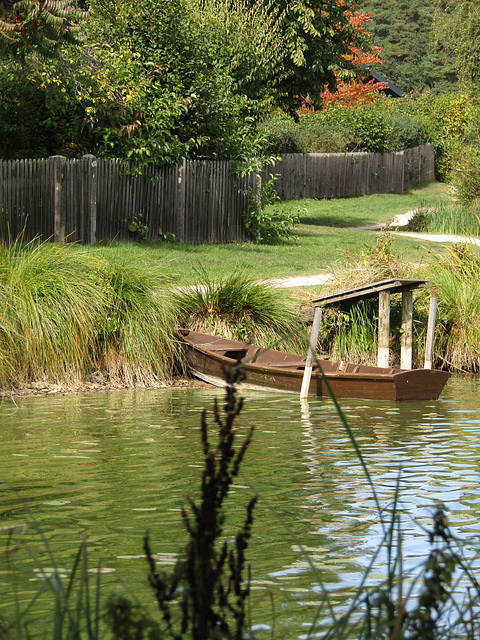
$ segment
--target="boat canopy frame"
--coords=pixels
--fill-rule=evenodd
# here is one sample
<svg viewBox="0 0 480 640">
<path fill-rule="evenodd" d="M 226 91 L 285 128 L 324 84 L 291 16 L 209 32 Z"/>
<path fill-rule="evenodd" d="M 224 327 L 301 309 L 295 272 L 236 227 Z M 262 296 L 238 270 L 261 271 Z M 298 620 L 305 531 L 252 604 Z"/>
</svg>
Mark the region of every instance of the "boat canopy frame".
<svg viewBox="0 0 480 640">
<path fill-rule="evenodd" d="M 351 305 L 367 299 L 378 297 L 379 301 L 377 366 L 387 368 L 390 360 L 390 295 L 401 293 L 402 299 L 401 369 L 412 370 L 413 358 L 413 290 L 426 286 L 429 281 L 425 279 L 413 279 L 391 278 L 343 291 L 323 296 L 312 300 L 315 310 L 307 360 L 307 364 L 312 364 L 321 321 L 323 308 L 330 306 L 339 306 L 345 303 Z M 433 343 L 437 301 L 436 297 L 430 297 L 430 304 L 424 369 L 432 368 L 433 356 Z M 305 397 L 311 373 L 311 367 L 306 367 L 301 397 Z"/>
</svg>

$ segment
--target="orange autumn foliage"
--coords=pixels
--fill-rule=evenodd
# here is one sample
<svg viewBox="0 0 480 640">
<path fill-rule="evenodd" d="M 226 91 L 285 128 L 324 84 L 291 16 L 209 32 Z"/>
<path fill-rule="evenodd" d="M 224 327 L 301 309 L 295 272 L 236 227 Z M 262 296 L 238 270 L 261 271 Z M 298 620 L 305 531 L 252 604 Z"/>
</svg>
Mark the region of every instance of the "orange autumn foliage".
<svg viewBox="0 0 480 640">
<path fill-rule="evenodd" d="M 377 99 L 383 98 L 381 91 L 387 87 L 387 83 L 377 81 L 373 78 L 368 81 L 369 71 L 360 67 L 383 63 L 379 56 L 380 47 L 373 46 L 370 50 L 365 52 L 355 47 L 350 47 L 350 53 L 342 56 L 359 70 L 345 70 L 334 72 L 337 79 L 337 90 L 331 93 L 326 86 L 321 95 L 323 109 L 332 105 L 344 107 L 350 107 L 360 104 L 370 103 Z M 351 25 L 368 39 L 372 36 L 365 28 L 365 24 L 371 21 L 371 16 L 352 9 L 346 9 L 345 13 Z M 300 113 L 313 112 L 312 102 L 308 97 L 304 101 L 304 105 L 297 111 Z M 339 3 L 344 4 L 344 0 L 339 0 Z"/>
</svg>

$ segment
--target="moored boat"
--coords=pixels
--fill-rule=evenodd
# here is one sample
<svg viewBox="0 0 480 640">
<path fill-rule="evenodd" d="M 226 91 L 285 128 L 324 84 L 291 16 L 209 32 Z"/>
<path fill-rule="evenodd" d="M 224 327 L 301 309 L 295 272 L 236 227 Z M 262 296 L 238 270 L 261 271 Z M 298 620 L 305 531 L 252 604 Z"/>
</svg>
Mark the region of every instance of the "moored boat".
<svg viewBox="0 0 480 640">
<path fill-rule="evenodd" d="M 239 365 L 246 377 L 238 386 L 245 389 L 300 393 L 306 362 L 306 357 L 270 349 L 263 349 L 259 346 L 192 331 L 185 329 L 179 329 L 178 334 L 183 344 L 186 360 L 193 374 L 197 377 L 216 386 L 226 386 L 229 369 Z M 408 370 L 392 368 L 386 368 L 325 360 L 316 360 L 314 364 L 308 393 L 319 396 L 328 396 L 329 392 L 326 380 L 336 398 L 352 398 L 395 401 L 416 400 L 437 400 L 450 375 L 448 372 L 429 369 L 416 369 Z"/>
</svg>

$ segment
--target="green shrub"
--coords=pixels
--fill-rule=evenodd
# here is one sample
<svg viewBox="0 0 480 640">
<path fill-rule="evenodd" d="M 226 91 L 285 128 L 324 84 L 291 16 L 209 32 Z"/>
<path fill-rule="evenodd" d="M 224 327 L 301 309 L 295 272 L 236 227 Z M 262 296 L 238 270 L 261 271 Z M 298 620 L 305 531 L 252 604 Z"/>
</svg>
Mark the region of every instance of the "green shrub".
<svg viewBox="0 0 480 640">
<path fill-rule="evenodd" d="M 265 154 L 278 154 L 297 153 L 301 152 L 300 150 L 298 132 L 298 125 L 290 116 L 282 115 L 273 118 L 262 123 L 259 127 L 259 131 L 265 140 L 263 150 Z"/>
<path fill-rule="evenodd" d="M 56 122 L 52 121 L 48 110 L 46 92 L 40 88 L 28 77 L 23 69 L 12 62 L 3 61 L 0 70 L 0 93 L 2 97 L 0 104 L 0 159 L 5 160 L 23 158 L 45 157 L 54 153 L 59 141 L 57 134 L 59 128 Z"/>
<path fill-rule="evenodd" d="M 353 132 L 347 127 L 340 124 L 331 123 L 333 124 L 325 123 L 318 114 L 307 114 L 300 117 L 298 132 L 298 146 L 302 153 L 339 153 L 348 151 L 354 144 Z"/>
<path fill-rule="evenodd" d="M 441 180 L 448 180 L 452 169 L 457 163 L 458 155 L 465 144 L 479 139 L 479 107 L 475 97 L 465 92 L 454 92 L 437 95 L 427 92 L 400 100 L 391 100 L 386 103 L 392 114 L 405 114 L 421 122 L 424 128 L 427 141 L 435 144 L 435 167 L 437 177 Z"/>
<path fill-rule="evenodd" d="M 404 114 L 399 114 L 393 113 L 390 117 L 390 122 L 393 127 L 391 146 L 392 150 L 396 151 L 422 145 L 426 143 L 427 137 L 425 129 L 422 123 L 418 120 Z"/>
<path fill-rule="evenodd" d="M 353 151 L 372 152 L 383 152 L 396 151 L 424 144 L 427 139 L 427 133 L 421 119 L 404 111 L 397 112 L 392 105 L 393 101 L 378 101 L 371 104 L 349 107 L 331 106 L 321 113 L 312 113 L 301 115 L 298 124 L 286 116 L 278 116 L 262 123 L 261 133 L 266 137 L 264 153 L 332 153 Z"/>
<path fill-rule="evenodd" d="M 457 190 L 457 194 L 460 200 L 464 202 L 471 202 L 480 199 L 480 147 L 471 145 L 460 149 L 455 163 L 452 167 L 451 174 L 451 179 Z"/>
<path fill-rule="evenodd" d="M 390 142 L 393 131 L 393 127 L 383 110 L 379 109 L 376 105 L 358 106 L 351 108 L 343 108 L 339 106 L 334 106 L 327 109 L 322 116 L 323 121 L 331 125 L 341 126 L 351 131 L 352 143 L 349 151 L 382 152 L 391 151 Z"/>
</svg>

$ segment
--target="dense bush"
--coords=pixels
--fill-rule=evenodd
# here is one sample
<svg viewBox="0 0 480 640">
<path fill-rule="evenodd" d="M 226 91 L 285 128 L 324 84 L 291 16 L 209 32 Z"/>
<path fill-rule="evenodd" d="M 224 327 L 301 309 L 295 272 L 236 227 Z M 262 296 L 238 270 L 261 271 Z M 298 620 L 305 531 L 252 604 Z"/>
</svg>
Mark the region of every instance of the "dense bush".
<svg viewBox="0 0 480 640">
<path fill-rule="evenodd" d="M 41 89 L 29 80 L 19 67 L 5 61 L 0 70 L 0 93 L 2 97 L 0 104 L 0 159 L 42 157 L 55 153 L 56 138 L 55 134 L 56 124 L 51 119 L 47 108 L 45 91 Z"/>
<path fill-rule="evenodd" d="M 347 108 L 339 106 L 331 106 L 323 112 L 300 115 L 298 123 L 284 116 L 277 116 L 263 123 L 260 129 L 265 138 L 264 153 L 331 153 L 352 151 L 375 152 L 392 152 L 423 144 L 428 140 L 425 128 L 420 119 L 405 112 L 396 113 L 390 100 L 378 100 L 373 103 Z"/>
<path fill-rule="evenodd" d="M 474 96 L 467 93 L 454 92 L 440 95 L 434 95 L 428 91 L 422 94 L 401 100 L 388 101 L 388 106 L 392 114 L 399 115 L 403 114 L 421 123 L 425 131 L 427 141 L 435 145 L 436 174 L 439 179 L 449 181 L 452 170 L 456 167 L 460 158 L 459 153 L 466 144 L 479 142 L 479 107 Z"/>
<path fill-rule="evenodd" d="M 259 125 L 259 130 L 264 139 L 263 150 L 266 154 L 271 154 L 280 153 L 284 154 L 291 153 L 300 153 L 299 136 L 299 124 L 295 122 L 292 118 L 286 115 L 277 115 Z"/>
<path fill-rule="evenodd" d="M 345 152 L 354 146 L 355 143 L 353 134 L 349 127 L 342 124 L 326 122 L 314 114 L 307 114 L 300 117 L 300 125 L 298 131 L 298 145 L 302 153 L 338 153 Z"/>
<path fill-rule="evenodd" d="M 456 161 L 453 165 L 450 173 L 451 181 L 456 187 L 459 199 L 463 202 L 471 202 L 480 200 L 480 146 L 469 145 L 459 149 Z"/>
<path fill-rule="evenodd" d="M 390 124 L 392 125 L 393 129 L 392 137 L 395 142 L 397 147 L 404 149 L 411 148 L 423 144 L 428 141 L 425 129 L 420 121 L 406 115 L 393 113 L 390 117 Z"/>
</svg>

